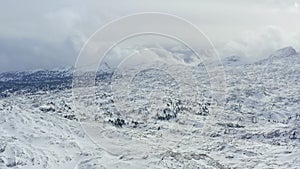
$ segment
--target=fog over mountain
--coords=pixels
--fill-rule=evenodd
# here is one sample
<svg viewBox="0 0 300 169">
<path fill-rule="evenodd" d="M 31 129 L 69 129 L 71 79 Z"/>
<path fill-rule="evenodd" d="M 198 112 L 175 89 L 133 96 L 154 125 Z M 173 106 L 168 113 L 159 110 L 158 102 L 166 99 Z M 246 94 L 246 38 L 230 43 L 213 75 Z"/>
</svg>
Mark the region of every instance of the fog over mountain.
<svg viewBox="0 0 300 169">
<path fill-rule="evenodd" d="M 94 32 L 105 24 L 118 18 L 135 13 L 144 12 L 160 12 L 167 13 L 181 17 L 189 21 L 202 30 L 213 43 L 221 56 L 226 57 L 235 55 L 253 59 L 258 59 L 266 56 L 274 50 L 288 46 L 293 46 L 296 50 L 300 50 L 299 34 L 300 20 L 299 0 L 294 0 L 280 1 L 276 0 L 258 1 L 237 1 L 233 0 L 222 2 L 216 0 L 208 1 L 201 1 L 191 0 L 187 3 L 183 2 L 174 2 L 169 0 L 162 2 L 158 1 L 144 2 L 142 3 L 136 0 L 127 0 L 126 2 L 108 1 L 89 1 L 85 2 L 64 0 L 60 1 L 42 2 L 31 0 L 24 2 L 11 1 L 5 0 L 0 7 L 1 14 L 0 21 L 1 25 L 0 32 L 0 71 L 24 70 L 42 68 L 52 68 L 60 66 L 73 66 L 81 48 L 86 41 Z"/>
</svg>

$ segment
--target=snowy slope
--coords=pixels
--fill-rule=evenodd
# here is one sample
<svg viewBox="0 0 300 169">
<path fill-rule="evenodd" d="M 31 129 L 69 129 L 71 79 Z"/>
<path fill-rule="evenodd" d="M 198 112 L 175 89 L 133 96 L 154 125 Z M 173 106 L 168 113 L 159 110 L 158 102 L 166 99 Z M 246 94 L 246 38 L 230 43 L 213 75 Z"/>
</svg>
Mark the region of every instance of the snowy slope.
<svg viewBox="0 0 300 169">
<path fill-rule="evenodd" d="M 299 85 L 300 73 L 300 56 L 293 48 L 289 47 L 275 52 L 266 59 L 248 65 L 239 57 L 229 57 L 223 60 L 226 76 L 226 102 L 224 112 L 213 112 L 210 103 L 210 79 L 205 70 L 201 66 L 188 68 L 175 65 L 161 65 L 161 68 L 174 73 L 172 75 L 158 69 L 147 69 L 139 72 L 131 80 L 126 90 L 121 90 L 122 83 L 126 86 L 130 71 L 135 72 L 135 68 L 116 71 L 114 75 L 97 76 L 96 101 L 91 114 L 86 113 L 90 111 L 89 106 L 81 107 L 89 118 L 81 121 L 83 115 L 76 112 L 73 104 L 72 91 L 69 87 L 56 88 L 42 92 L 38 90 L 30 90 L 20 95 L 10 94 L 16 91 L 5 90 L 9 95 L 0 99 L 0 168 L 30 168 L 75 168 L 79 169 L 100 168 L 241 168 L 288 168 L 295 169 L 300 167 L 300 89 Z M 21 79 L 30 86 L 33 78 L 45 82 L 38 85 L 43 86 L 49 78 L 66 77 L 67 72 L 56 70 L 51 73 L 39 72 L 17 72 L 17 74 L 0 74 L 2 83 L 17 82 Z M 60 83 L 61 86 L 68 86 L 71 82 Z M 177 81 L 175 75 L 180 77 L 182 82 Z M 194 79 L 197 86 L 190 86 Z M 108 72 L 108 66 L 103 69 Z"/>
</svg>

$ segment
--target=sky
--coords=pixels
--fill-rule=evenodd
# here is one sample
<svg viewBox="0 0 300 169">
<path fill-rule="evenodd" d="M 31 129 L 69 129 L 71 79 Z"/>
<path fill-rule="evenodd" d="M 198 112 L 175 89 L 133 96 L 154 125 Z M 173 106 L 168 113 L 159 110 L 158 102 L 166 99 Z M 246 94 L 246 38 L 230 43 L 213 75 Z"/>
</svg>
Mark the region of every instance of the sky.
<svg viewBox="0 0 300 169">
<path fill-rule="evenodd" d="M 23 1 L 13 0 L 1 0 L 0 11 L 0 72 L 39 69 L 48 69 L 65 66 L 74 66 L 80 50 L 84 44 L 93 33 L 107 23 L 124 16 L 142 12 L 162 12 L 178 16 L 187 20 L 195 25 L 212 41 L 221 57 L 237 55 L 253 59 L 257 59 L 266 57 L 276 50 L 283 47 L 292 46 L 300 52 L 300 0 L 229 0 L 225 1 L 215 0 L 189 0 L 185 1 L 163 0 L 146 0 L 142 1 L 138 0 L 112 0 L 108 1 L 98 0 L 88 0 L 84 1 L 74 0 L 54 0 L 50 1 L 30 0 Z"/>
</svg>

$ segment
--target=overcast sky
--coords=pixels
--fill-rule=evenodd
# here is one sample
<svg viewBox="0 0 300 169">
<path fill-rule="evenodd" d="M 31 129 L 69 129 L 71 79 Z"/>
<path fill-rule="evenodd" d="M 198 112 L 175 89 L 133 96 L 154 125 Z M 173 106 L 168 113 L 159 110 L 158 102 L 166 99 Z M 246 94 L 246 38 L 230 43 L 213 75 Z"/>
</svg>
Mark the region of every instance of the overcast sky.
<svg viewBox="0 0 300 169">
<path fill-rule="evenodd" d="M 2 0 L 0 7 L 0 72 L 6 71 L 23 70 L 41 68 L 50 68 L 68 65 L 73 66 L 76 60 L 79 50 L 87 39 L 99 28 L 108 22 L 123 16 L 141 12 L 164 12 L 182 17 L 193 23 L 207 35 L 216 47 L 221 56 L 238 55 L 253 58 L 266 57 L 275 50 L 287 46 L 292 46 L 300 52 L 300 0 L 228 0 L 224 1 L 218 0 L 186 0 L 188 1 L 160 0 L 143 1 L 137 0 L 112 0 L 108 1 L 96 0 L 87 0 L 83 1 L 75 0 L 54 0 L 50 1 L 30 0 L 23 1 L 13 0 Z"/>
</svg>

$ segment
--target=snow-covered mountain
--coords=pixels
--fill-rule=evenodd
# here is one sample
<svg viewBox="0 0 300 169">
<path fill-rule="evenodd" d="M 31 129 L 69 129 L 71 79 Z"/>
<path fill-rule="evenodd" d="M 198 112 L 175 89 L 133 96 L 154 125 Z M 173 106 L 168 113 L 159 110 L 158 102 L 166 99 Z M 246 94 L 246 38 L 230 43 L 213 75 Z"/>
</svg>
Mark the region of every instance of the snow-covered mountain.
<svg viewBox="0 0 300 169">
<path fill-rule="evenodd" d="M 256 64 L 268 64 L 275 63 L 290 64 L 292 62 L 298 62 L 299 64 L 299 59 L 298 59 L 300 56 L 299 52 L 298 54 L 295 49 L 291 47 L 287 47 L 280 49 L 276 51 L 267 58 L 262 60 L 257 61 Z"/>
<path fill-rule="evenodd" d="M 13 94 L 19 94 L 32 93 L 40 91 L 46 91 L 61 90 L 70 89 L 72 86 L 73 75 L 74 71 L 74 67 L 64 67 L 62 68 L 58 68 L 47 70 L 49 69 L 43 69 L 27 71 L 23 71 L 9 72 L 0 73 L 0 97 L 5 97 L 9 96 Z M 114 70 L 106 63 L 105 63 L 100 66 L 96 76 L 97 79 L 109 78 Z"/>
<path fill-rule="evenodd" d="M 43 70 L 27 72 L 0 73 L 0 87 L 2 95 L 0 102 L 0 168 L 19 168 L 24 169 L 39 168 L 76 168 L 80 169 L 95 168 L 241 168 L 286 168 L 297 169 L 300 164 L 300 89 L 299 85 L 300 73 L 300 56 L 291 46 L 276 51 L 267 58 L 254 63 L 249 63 L 237 56 L 233 56 L 222 59 L 226 76 L 226 98 L 223 112 L 215 112 L 211 104 L 210 79 L 201 66 L 189 67 L 181 67 L 177 65 L 163 65 L 157 69 L 147 69 L 137 71 L 133 79 L 130 73 L 145 66 L 137 67 L 112 73 L 108 65 L 96 75 L 96 90 L 94 103 L 85 103 L 80 107 L 74 105 L 72 94 L 72 75 L 73 69 Z M 196 86 L 189 87 L 195 81 Z M 126 87 L 123 91 L 122 85 Z"/>
<path fill-rule="evenodd" d="M 271 55 L 270 58 L 277 58 L 275 57 L 279 58 L 286 57 L 294 55 L 298 55 L 297 54 L 296 50 L 292 47 L 288 46 L 290 47 L 286 47 L 278 50 Z"/>
</svg>

